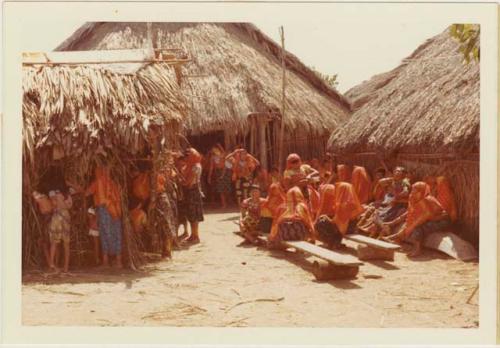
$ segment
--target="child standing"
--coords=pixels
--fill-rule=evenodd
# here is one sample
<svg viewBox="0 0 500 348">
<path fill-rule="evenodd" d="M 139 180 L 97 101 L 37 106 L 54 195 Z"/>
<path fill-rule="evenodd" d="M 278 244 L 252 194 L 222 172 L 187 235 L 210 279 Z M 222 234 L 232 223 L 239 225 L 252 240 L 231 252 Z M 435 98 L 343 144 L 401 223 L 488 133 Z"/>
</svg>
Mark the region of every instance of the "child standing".
<svg viewBox="0 0 500 348">
<path fill-rule="evenodd" d="M 55 258 L 56 250 L 60 242 L 63 241 L 64 253 L 64 273 L 67 273 L 69 269 L 70 251 L 70 214 L 69 210 L 72 205 L 72 200 L 69 193 L 64 194 L 58 190 L 49 191 L 49 195 L 53 208 L 51 219 L 48 227 L 50 242 L 50 263 L 49 267 L 55 272 L 59 271 L 55 264 Z"/>
</svg>

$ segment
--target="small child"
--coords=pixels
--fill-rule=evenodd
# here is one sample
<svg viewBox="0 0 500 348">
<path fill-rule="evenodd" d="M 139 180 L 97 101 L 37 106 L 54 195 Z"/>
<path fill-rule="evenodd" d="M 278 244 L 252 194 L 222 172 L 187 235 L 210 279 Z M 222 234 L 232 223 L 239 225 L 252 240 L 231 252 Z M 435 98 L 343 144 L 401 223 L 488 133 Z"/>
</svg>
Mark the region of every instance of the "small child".
<svg viewBox="0 0 500 348">
<path fill-rule="evenodd" d="M 259 186 L 253 184 L 250 188 L 250 197 L 246 199 L 241 203 L 242 213 L 242 218 L 240 222 L 240 226 L 243 236 L 247 242 L 254 243 L 257 241 L 257 237 L 259 233 L 259 226 L 261 215 L 261 210 L 262 204 L 267 200 L 261 198 Z"/>
<path fill-rule="evenodd" d="M 91 206 L 88 210 L 89 235 L 92 239 L 93 243 L 95 262 L 96 267 L 100 264 L 99 251 L 99 231 L 97 222 L 97 218 L 95 213 L 95 209 Z"/>
<path fill-rule="evenodd" d="M 59 271 L 55 264 L 55 256 L 57 247 L 61 241 L 63 241 L 64 251 L 64 273 L 67 273 L 69 269 L 70 249 L 70 231 L 71 227 L 70 214 L 69 210 L 72 206 L 71 191 L 67 194 L 63 194 L 60 190 L 54 190 L 49 192 L 49 196 L 53 207 L 53 211 L 48 228 L 50 241 L 50 268 L 55 272 Z"/>
</svg>

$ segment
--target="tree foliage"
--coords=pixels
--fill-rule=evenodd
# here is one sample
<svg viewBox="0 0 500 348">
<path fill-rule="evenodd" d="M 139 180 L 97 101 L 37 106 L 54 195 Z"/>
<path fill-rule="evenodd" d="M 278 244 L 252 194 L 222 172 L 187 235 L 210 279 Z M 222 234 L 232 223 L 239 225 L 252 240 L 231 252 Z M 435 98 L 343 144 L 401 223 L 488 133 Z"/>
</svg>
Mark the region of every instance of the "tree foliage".
<svg viewBox="0 0 500 348">
<path fill-rule="evenodd" d="M 460 51 L 463 53 L 465 61 L 468 63 L 473 59 L 479 62 L 480 58 L 480 26 L 476 24 L 453 24 L 450 29 L 450 35 L 454 38 L 458 40 L 460 44 Z"/>
<path fill-rule="evenodd" d="M 338 74 L 336 74 L 330 75 L 319 72 L 315 67 L 311 67 L 311 70 L 320 78 L 327 84 L 331 87 L 331 88 L 336 89 L 339 83 L 338 80 Z"/>
</svg>

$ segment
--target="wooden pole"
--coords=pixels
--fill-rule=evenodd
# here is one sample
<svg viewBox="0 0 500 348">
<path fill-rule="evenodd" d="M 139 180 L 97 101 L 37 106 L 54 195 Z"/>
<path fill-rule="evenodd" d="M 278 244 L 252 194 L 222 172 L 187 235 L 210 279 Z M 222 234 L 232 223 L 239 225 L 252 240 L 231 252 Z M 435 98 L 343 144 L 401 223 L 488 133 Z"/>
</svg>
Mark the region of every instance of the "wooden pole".
<svg viewBox="0 0 500 348">
<path fill-rule="evenodd" d="M 265 116 L 259 116 L 258 119 L 259 136 L 260 152 L 260 158 L 261 168 L 267 170 L 268 168 L 266 141 L 266 126 L 267 122 Z"/>
<path fill-rule="evenodd" d="M 286 80 L 285 57 L 285 45 L 284 30 L 282 25 L 280 28 L 280 33 L 282 48 L 282 53 L 281 57 L 282 63 L 282 97 L 281 120 L 281 125 L 279 143 L 279 161 L 278 165 L 281 172 L 284 170 L 283 164 L 283 159 L 284 153 L 283 145 L 284 137 L 285 115 L 285 96 Z"/>
</svg>

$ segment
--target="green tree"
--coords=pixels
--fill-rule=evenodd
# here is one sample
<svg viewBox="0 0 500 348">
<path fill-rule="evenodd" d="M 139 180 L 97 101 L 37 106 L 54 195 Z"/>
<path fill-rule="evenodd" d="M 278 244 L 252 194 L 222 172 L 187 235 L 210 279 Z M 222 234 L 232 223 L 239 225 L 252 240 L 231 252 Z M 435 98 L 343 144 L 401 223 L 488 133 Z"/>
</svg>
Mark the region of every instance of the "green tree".
<svg viewBox="0 0 500 348">
<path fill-rule="evenodd" d="M 460 50 L 463 54 L 465 60 L 468 64 L 472 58 L 479 62 L 480 58 L 480 26 L 476 24 L 453 24 L 450 28 L 450 35 L 454 38 L 458 40 L 460 44 Z"/>
<path fill-rule="evenodd" d="M 338 80 L 338 74 L 336 74 L 330 75 L 319 72 L 315 67 L 311 67 L 311 70 L 320 78 L 327 84 L 331 87 L 331 88 L 336 89 L 339 83 Z"/>
</svg>

